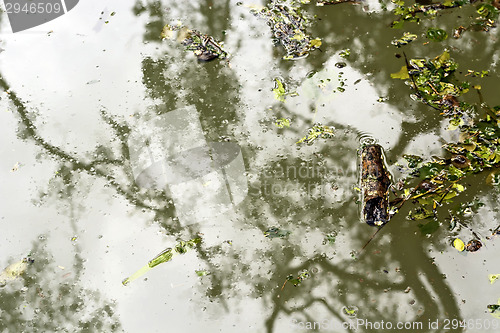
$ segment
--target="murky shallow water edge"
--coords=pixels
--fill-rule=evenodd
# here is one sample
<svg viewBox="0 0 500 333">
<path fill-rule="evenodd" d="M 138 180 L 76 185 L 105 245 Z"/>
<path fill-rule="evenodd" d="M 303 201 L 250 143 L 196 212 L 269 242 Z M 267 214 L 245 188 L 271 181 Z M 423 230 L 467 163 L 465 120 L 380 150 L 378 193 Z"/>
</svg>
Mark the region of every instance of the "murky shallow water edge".
<svg viewBox="0 0 500 333">
<path fill-rule="evenodd" d="M 177 45 L 150 41 L 145 33 L 158 18 L 153 15 L 132 15 L 133 2 L 114 4 L 88 0 L 60 19 L 25 33 L 10 34 L 4 17 L 2 21 L 0 73 L 32 112 L 37 129 L 49 143 L 88 161 L 99 144 L 119 152 L 120 138 L 101 117 L 102 110 L 133 128 L 155 113 L 194 104 L 207 142 L 229 140 L 241 146 L 249 187 L 248 197 L 235 209 L 203 223 L 181 229 L 169 210 L 147 210 L 120 193 L 104 179 L 78 169 L 68 171 L 69 183 L 60 180 L 61 165 L 72 166 L 30 141 L 19 138 L 18 116 L 3 94 L 1 101 L 0 220 L 2 224 L 0 262 L 4 267 L 33 251 L 38 257 L 27 291 L 19 281 L 2 289 L 1 317 L 12 319 L 7 326 L 13 331 L 24 321 L 40 332 L 65 326 L 71 332 L 87 318 L 97 318 L 90 325 L 123 332 L 186 330 L 262 332 L 302 331 L 296 322 L 333 320 L 338 323 L 350 319 L 342 313 L 343 306 L 358 306 L 358 317 L 374 321 L 423 321 L 458 318 L 491 319 L 484 306 L 495 302 L 500 287 L 486 280 L 496 262 L 496 241 L 474 254 L 461 255 L 436 236 L 426 241 L 414 225 L 402 217 L 394 220 L 358 261 L 351 260 L 351 251 L 360 249 L 373 231 L 359 221 L 356 166 L 359 137 L 368 133 L 384 145 L 390 164 L 406 153 L 440 155 L 439 137 L 449 140 L 433 115 L 419 116 L 425 108 L 406 98 L 409 92 L 395 87 L 388 74 L 402 66 L 381 60 L 393 56 L 395 50 L 375 47 L 394 37 L 368 33 L 385 27 L 354 6 L 322 8 L 321 23 L 313 28 L 314 33 L 325 38 L 325 50 L 300 61 L 285 64 L 274 54 L 267 25 L 230 0 L 227 12 L 218 3 L 211 9 L 190 4 L 172 6 L 162 19 L 166 21 L 177 19 L 214 35 L 226 29 L 226 47 L 234 51 L 230 66 L 214 63 L 200 64 Z M 194 251 L 156 268 L 124 288 L 121 281 L 179 238 L 185 239 L 198 231 L 204 234 L 203 256 Z M 315 121 L 337 127 L 335 140 L 295 149 L 295 143 Z M 487 206 L 474 218 L 486 229 L 498 224 L 497 195 L 479 187 Z M 300 95 L 280 104 L 271 93 L 275 77 L 283 77 Z M 263 232 L 274 225 L 292 232 L 287 240 L 264 238 Z M 307 268 L 313 275 L 297 287 L 283 284 L 289 274 L 295 275 Z M 279 117 L 291 117 L 293 127 L 279 132 L 272 122 Z M 353 54 L 343 69 L 335 67 L 346 44 Z M 340 75 L 347 85 L 345 93 L 333 93 Z M 335 245 L 322 244 L 326 234 L 337 233 Z M 99 17 L 112 11 L 117 13 L 105 25 Z M 116 180 L 127 185 L 129 175 L 116 172 Z M 470 40 L 450 41 L 465 51 Z M 317 89 L 321 79 L 332 79 L 327 89 Z M 212 274 L 200 279 L 195 270 L 207 270 Z M 494 49 L 497 41 L 480 41 Z M 295 177 L 290 171 L 303 171 L 307 175 Z M 376 101 L 386 96 L 388 104 Z M 141 198 L 157 193 L 140 193 Z M 229 20 L 219 20 L 222 12 Z M 453 57 L 466 57 L 458 51 Z M 421 332 L 440 332 L 429 328 Z M 18 171 L 10 171 L 19 162 Z M 495 29 L 489 36 L 499 36 Z"/>
</svg>

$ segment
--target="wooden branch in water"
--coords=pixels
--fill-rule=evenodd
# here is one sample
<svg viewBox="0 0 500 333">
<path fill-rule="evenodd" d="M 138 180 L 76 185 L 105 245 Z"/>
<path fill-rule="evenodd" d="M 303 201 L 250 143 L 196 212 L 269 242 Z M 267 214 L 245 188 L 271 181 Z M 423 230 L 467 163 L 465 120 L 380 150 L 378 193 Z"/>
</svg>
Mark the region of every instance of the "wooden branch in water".
<svg viewBox="0 0 500 333">
<path fill-rule="evenodd" d="M 382 148 L 380 145 L 374 144 L 363 147 L 361 155 L 361 185 L 363 193 L 363 217 L 366 223 L 373 226 L 381 226 L 388 222 L 389 218 L 389 213 L 388 192 L 391 181 L 390 176 L 385 166 Z"/>
</svg>

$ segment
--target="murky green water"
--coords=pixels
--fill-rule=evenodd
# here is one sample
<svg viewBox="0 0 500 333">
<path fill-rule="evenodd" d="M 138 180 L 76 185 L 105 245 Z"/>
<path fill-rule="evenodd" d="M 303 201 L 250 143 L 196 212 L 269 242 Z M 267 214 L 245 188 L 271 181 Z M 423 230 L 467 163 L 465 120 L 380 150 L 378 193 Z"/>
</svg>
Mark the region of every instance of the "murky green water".
<svg viewBox="0 0 500 333">
<path fill-rule="evenodd" d="M 305 8 L 317 17 L 308 32 L 322 39 L 324 45 L 304 60 L 282 61 L 282 49 L 273 47 L 268 25 L 235 0 L 198 3 L 185 2 L 122 1 L 118 2 L 83 1 L 65 16 L 25 32 L 12 34 L 3 13 L 0 40 L 0 77 L 22 104 L 15 104 L 3 88 L 0 97 L 1 154 L 0 167 L 0 266 L 5 267 L 29 255 L 35 260 L 24 275 L 0 289 L 0 331 L 5 332 L 199 332 L 302 332 L 315 323 L 321 332 L 379 332 L 383 329 L 341 326 L 345 323 L 420 323 L 424 326 L 397 332 L 496 332 L 492 329 L 453 328 L 452 319 L 493 322 L 485 307 L 500 298 L 500 284 L 489 284 L 488 275 L 500 273 L 497 250 L 498 240 L 489 240 L 478 253 L 458 253 L 449 243 L 458 235 L 468 238 L 467 228 L 450 234 L 446 220 L 438 232 L 429 237 L 422 236 L 415 221 L 405 220 L 405 210 L 395 217 L 356 260 L 352 259 L 375 231 L 360 220 L 357 169 L 360 138 L 371 136 L 383 146 L 394 177 L 401 176 L 394 164 L 405 154 L 442 155 L 441 144 L 457 138 L 435 110 L 409 98 L 410 88 L 389 76 L 404 65 L 401 51 L 389 43 L 407 30 L 422 35 L 430 25 L 452 30 L 464 12 L 454 11 L 397 30 L 388 28 L 394 16 L 376 3 Z M 432 57 L 447 49 L 463 70 L 490 70 L 490 75 L 478 82 L 489 105 L 498 105 L 498 28 L 488 32 L 465 32 L 462 38 L 426 44 L 423 37 L 406 50 L 408 57 Z M 164 25 L 178 21 L 221 40 L 231 55 L 229 61 L 199 62 L 179 44 L 158 38 Z M 458 202 L 480 199 L 486 205 L 466 221 L 485 237 L 498 223 L 498 191 L 485 184 L 486 173 L 467 179 L 467 191 Z M 155 268 L 124 287 L 121 282 L 166 248 L 202 233 L 202 246 Z M 137 175 L 170 154 L 182 165 L 161 184 L 135 182 Z M 296 144 L 316 122 L 335 127 L 335 138 L 300 147 Z M 277 77 L 299 95 L 279 103 L 272 92 Z M 206 170 L 191 156 L 219 155 L 224 173 L 217 164 Z M 273 226 L 291 232 L 287 238 L 266 238 L 263 233 Z M 297 277 L 306 268 L 311 275 L 295 288 L 287 276 Z M 280 129 L 273 124 L 277 118 L 290 118 L 291 127 Z M 349 305 L 359 309 L 354 317 L 344 313 Z M 338 53 L 347 47 L 352 54 L 344 60 Z M 159 169 L 148 169 L 153 178 L 163 172 Z M 177 155 L 201 146 L 208 149 Z M 336 89 L 344 82 L 344 93 Z M 343 61 L 347 67 L 334 66 Z"/>
</svg>

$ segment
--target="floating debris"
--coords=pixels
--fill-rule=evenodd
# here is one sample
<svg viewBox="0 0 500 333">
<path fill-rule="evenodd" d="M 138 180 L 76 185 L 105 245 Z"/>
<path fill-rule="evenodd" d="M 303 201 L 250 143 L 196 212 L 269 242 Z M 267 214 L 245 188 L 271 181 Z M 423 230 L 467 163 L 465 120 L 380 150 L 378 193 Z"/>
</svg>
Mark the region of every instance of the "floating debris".
<svg viewBox="0 0 500 333">
<path fill-rule="evenodd" d="M 383 151 L 380 145 L 374 144 L 363 146 L 361 154 L 361 178 L 360 182 L 363 193 L 363 217 L 366 223 L 373 226 L 381 226 L 388 222 L 389 218 L 389 187 L 391 183 L 391 177 L 385 165 Z"/>
<path fill-rule="evenodd" d="M 299 286 L 302 282 L 311 276 L 308 270 L 304 270 L 300 272 L 299 273 L 297 277 L 292 276 L 294 275 L 290 275 L 287 277 L 287 281 L 290 281 L 295 287 Z"/>
<path fill-rule="evenodd" d="M 18 161 L 11 169 L 11 170 L 9 171 L 14 172 L 18 171 L 21 166 L 21 165 Z"/>
<path fill-rule="evenodd" d="M 446 51 L 433 59 L 410 59 L 407 63 L 406 68 L 408 72 L 408 78 L 410 78 L 417 92 L 417 97 L 423 102 L 430 106 L 443 112 L 445 116 L 450 116 L 458 121 L 460 116 L 464 114 L 467 105 L 458 101 L 457 97 L 469 91 L 470 85 L 468 82 L 457 82 L 453 80 L 453 75 L 459 65 L 451 59 L 449 53 Z M 391 74 L 391 77 L 404 79 L 406 75 L 402 76 L 403 72 L 397 74 Z M 405 71 L 402 67 L 401 71 Z"/>
<path fill-rule="evenodd" d="M 281 229 L 277 227 L 272 227 L 270 228 L 264 232 L 265 237 L 273 239 L 274 238 L 284 238 L 288 237 L 291 233 L 290 231 Z"/>
<path fill-rule="evenodd" d="M 479 250 L 482 246 L 482 243 L 478 240 L 474 239 L 470 241 L 469 241 L 465 247 L 465 249 L 469 252 L 475 252 Z"/>
<path fill-rule="evenodd" d="M 197 276 L 201 277 L 209 275 L 209 272 L 205 270 L 197 270 L 195 271 L 197 275 Z"/>
<path fill-rule="evenodd" d="M 456 249 L 461 252 L 465 250 L 465 244 L 461 239 L 457 238 L 453 241 L 453 245 L 455 248 Z"/>
<path fill-rule="evenodd" d="M 396 40 L 392 40 L 391 44 L 397 46 L 395 47 L 400 47 L 408 44 L 418 38 L 417 37 L 417 36 L 418 35 L 407 32 L 405 32 L 401 38 Z"/>
<path fill-rule="evenodd" d="M 276 127 L 281 128 L 290 127 L 290 119 L 286 118 L 279 118 L 281 119 L 277 119 L 274 124 L 275 124 Z"/>
<path fill-rule="evenodd" d="M 487 308 L 490 312 L 491 315 L 496 318 L 500 319 L 500 298 L 497 303 L 498 304 L 492 304 L 487 306 Z"/>
<path fill-rule="evenodd" d="M 350 49 L 345 49 L 339 52 L 339 56 L 343 58 L 347 58 L 349 57 L 351 53 L 350 54 Z"/>
<path fill-rule="evenodd" d="M 457 39 L 460 38 L 463 32 L 466 31 L 466 28 L 462 26 L 459 26 L 459 27 L 453 30 L 453 38 Z"/>
<path fill-rule="evenodd" d="M 435 231 L 442 224 L 436 219 L 437 208 L 444 204 L 453 202 L 454 198 L 465 190 L 465 186 L 459 183 L 466 176 L 488 169 L 500 167 L 500 124 L 498 120 L 500 116 L 500 106 L 490 107 L 483 102 L 480 91 L 476 88 L 480 98 L 480 106 L 487 115 L 473 123 L 472 119 L 475 109 L 472 105 L 457 99 L 468 91 L 471 85 L 467 82 L 460 82 L 454 78 L 454 74 L 458 67 L 457 63 L 452 60 L 449 53 L 446 51 L 433 59 L 412 59 L 406 62 L 409 76 L 418 99 L 437 110 L 450 121 L 448 129 L 460 131 L 460 141 L 453 143 L 448 143 L 443 146 L 450 158 L 435 158 L 425 163 L 413 156 L 409 159 L 410 176 L 420 178 L 420 182 L 413 188 L 404 188 L 400 195 L 396 194 L 397 198 L 391 202 L 391 210 L 399 207 L 406 201 L 410 200 L 418 206 L 409 212 L 409 219 L 419 220 L 433 217 L 433 221 L 420 225 L 422 231 Z M 475 234 L 475 241 L 470 242 L 466 245 L 457 242 L 453 245 L 459 250 L 477 251 L 482 245 Z M 460 206 L 457 212 L 464 216 L 472 214 L 472 209 Z M 452 217 L 452 228 L 456 221 Z M 409 177 L 404 182 L 410 184 Z"/>
<path fill-rule="evenodd" d="M 308 56 L 310 52 L 320 47 L 322 44 L 321 38 L 314 38 L 307 34 L 306 29 L 310 22 L 307 16 L 303 12 L 296 1 L 285 1 L 275 0 L 270 2 L 267 6 L 259 9 L 251 9 L 254 14 L 267 20 L 267 22 L 271 29 L 275 43 L 280 45 L 285 49 L 286 55 L 282 58 L 288 60 L 302 58 Z"/>
<path fill-rule="evenodd" d="M 337 233 L 336 232 L 332 232 L 332 233 L 327 234 L 324 239 L 322 244 L 325 245 L 334 245 L 336 240 Z"/>
<path fill-rule="evenodd" d="M 0 287 L 4 287 L 8 282 L 13 281 L 23 275 L 27 269 L 29 264 L 33 264 L 34 260 L 28 256 L 19 261 L 8 266 L 0 273 Z"/>
<path fill-rule="evenodd" d="M 488 278 L 491 284 L 495 283 L 497 279 L 499 279 L 500 278 L 500 274 L 490 274 L 489 273 Z"/>
<path fill-rule="evenodd" d="M 429 40 L 436 42 L 440 42 L 445 40 L 448 38 L 448 34 L 444 30 L 437 28 L 429 28 L 427 31 L 426 35 Z"/>
<path fill-rule="evenodd" d="M 432 18 L 436 17 L 438 11 L 445 9 L 449 9 L 459 7 L 466 4 L 470 4 L 469 0 L 447 1 L 443 3 L 436 3 L 424 5 L 419 3 L 418 2 L 412 5 L 407 7 L 404 0 L 391 0 L 397 7 L 392 11 L 396 15 L 400 17 L 390 25 L 394 28 L 401 28 L 405 22 L 419 22 L 421 18 L 421 14 L 428 17 Z"/>
<path fill-rule="evenodd" d="M 127 285 L 134 280 L 140 277 L 150 270 L 158 265 L 172 260 L 173 257 L 180 254 L 183 254 L 194 248 L 197 244 L 201 242 L 201 238 L 198 237 L 188 241 L 180 241 L 172 248 L 167 248 L 154 258 L 148 262 L 148 264 L 144 266 L 132 275 L 122 281 L 122 285 Z"/>
<path fill-rule="evenodd" d="M 347 316 L 351 318 L 353 318 L 357 316 L 359 310 L 358 307 L 354 306 L 344 306 L 342 309 L 342 313 Z"/>
<path fill-rule="evenodd" d="M 308 134 L 298 141 L 296 142 L 297 144 L 304 143 L 311 145 L 316 139 L 321 138 L 328 139 L 333 137 L 334 135 L 334 127 L 330 126 L 320 125 L 322 124 L 317 124 L 312 127 L 312 128 L 308 130 Z"/>
<path fill-rule="evenodd" d="M 298 96 L 298 92 L 287 92 L 284 84 L 280 79 L 276 78 L 275 79 L 276 84 L 274 89 L 273 90 L 275 97 L 278 101 L 283 102 L 285 101 L 285 97 L 288 96 L 295 97 L 293 96 Z"/>
<path fill-rule="evenodd" d="M 163 29 L 161 35 L 162 39 L 175 39 L 180 43 L 186 47 L 186 49 L 192 51 L 197 57 L 200 62 L 207 62 L 217 58 L 221 59 L 225 59 L 229 57 L 229 54 L 223 48 L 223 42 L 217 41 L 213 37 L 185 27 L 180 23 L 176 25 L 171 25 L 167 24 Z"/>
</svg>

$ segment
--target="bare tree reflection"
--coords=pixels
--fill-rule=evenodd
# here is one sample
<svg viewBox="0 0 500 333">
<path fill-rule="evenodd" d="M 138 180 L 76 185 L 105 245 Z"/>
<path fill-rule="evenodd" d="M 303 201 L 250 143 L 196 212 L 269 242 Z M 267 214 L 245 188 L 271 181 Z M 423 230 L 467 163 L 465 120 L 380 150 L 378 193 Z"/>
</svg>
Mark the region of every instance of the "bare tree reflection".
<svg viewBox="0 0 500 333">
<path fill-rule="evenodd" d="M 0 289 L 0 331 L 5 332 L 40 331 L 47 332 L 63 331 L 61 330 L 84 332 L 114 332 L 121 331 L 121 324 L 115 313 L 114 304 L 107 300 L 103 299 L 99 291 L 87 289 L 80 285 L 80 279 L 83 268 L 81 257 L 75 256 L 74 266 L 67 271 L 62 271 L 55 263 L 51 254 L 45 248 L 45 240 L 42 235 L 38 240 L 34 240 L 29 256 L 34 259 L 34 263 L 30 265 L 23 277 L 11 282 L 5 287 Z"/>
</svg>

